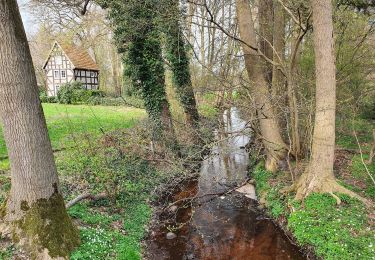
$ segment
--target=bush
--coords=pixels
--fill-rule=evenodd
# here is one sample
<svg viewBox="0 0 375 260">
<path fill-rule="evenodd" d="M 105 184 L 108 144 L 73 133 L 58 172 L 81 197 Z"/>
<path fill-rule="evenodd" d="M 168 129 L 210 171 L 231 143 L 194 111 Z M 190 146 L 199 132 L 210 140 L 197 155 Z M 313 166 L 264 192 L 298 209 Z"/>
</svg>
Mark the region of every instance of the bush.
<svg viewBox="0 0 375 260">
<path fill-rule="evenodd" d="M 89 98 L 100 97 L 104 97 L 104 92 L 103 92 L 99 90 L 88 90 L 84 89 L 81 82 L 74 81 L 74 82 L 63 85 L 59 90 L 57 94 L 57 99 L 59 103 L 64 104 L 69 104 L 88 103 Z"/>
<path fill-rule="evenodd" d="M 57 97 L 58 103 L 63 104 L 71 104 L 75 102 L 76 100 L 75 96 L 75 92 L 82 90 L 83 90 L 82 83 L 75 81 L 74 82 L 65 84 L 61 86 L 57 93 Z"/>
<path fill-rule="evenodd" d="M 94 105 L 113 106 L 130 106 L 138 108 L 144 108 L 144 105 L 142 100 L 138 98 L 134 97 L 127 96 L 125 97 L 119 97 L 115 98 L 107 97 L 93 96 L 88 99 L 86 103 L 90 105 Z"/>
<path fill-rule="evenodd" d="M 57 101 L 56 97 L 52 96 L 48 96 L 45 90 L 42 90 L 39 94 L 40 101 L 43 103 L 57 103 Z"/>
</svg>

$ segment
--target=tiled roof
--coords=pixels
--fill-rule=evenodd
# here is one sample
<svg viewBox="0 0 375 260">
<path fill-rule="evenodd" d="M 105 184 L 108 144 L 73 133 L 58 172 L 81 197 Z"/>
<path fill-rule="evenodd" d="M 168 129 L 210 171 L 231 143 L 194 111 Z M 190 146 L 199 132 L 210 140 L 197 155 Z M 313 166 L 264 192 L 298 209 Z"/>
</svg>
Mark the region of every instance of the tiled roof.
<svg viewBox="0 0 375 260">
<path fill-rule="evenodd" d="M 80 69 L 93 70 L 99 71 L 99 67 L 98 66 L 94 61 L 86 50 L 80 47 L 71 45 L 61 44 L 60 46 L 73 64 L 76 69 Z"/>
</svg>

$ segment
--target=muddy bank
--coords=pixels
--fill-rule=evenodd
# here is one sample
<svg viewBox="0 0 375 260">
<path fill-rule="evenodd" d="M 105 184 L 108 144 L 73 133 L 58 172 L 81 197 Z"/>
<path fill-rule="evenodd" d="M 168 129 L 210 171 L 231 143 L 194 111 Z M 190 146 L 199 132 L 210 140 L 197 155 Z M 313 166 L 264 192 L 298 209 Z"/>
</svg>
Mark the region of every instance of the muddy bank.
<svg viewBox="0 0 375 260">
<path fill-rule="evenodd" d="M 248 143 L 250 134 L 246 129 L 246 124 L 239 118 L 237 109 L 233 108 L 223 115 L 223 127 L 216 132 L 217 145 L 212 148 L 211 154 L 202 163 L 200 174 L 197 180 L 191 181 L 176 189 L 175 193 L 170 198 L 170 206 L 158 216 L 160 222 L 155 224 L 146 243 L 147 259 L 171 259 L 175 260 L 184 259 L 305 259 L 299 250 L 270 219 L 268 219 L 258 207 L 258 203 L 238 192 L 234 191 L 235 187 L 242 186 L 247 181 L 248 163 L 248 154 L 244 149 Z"/>
</svg>

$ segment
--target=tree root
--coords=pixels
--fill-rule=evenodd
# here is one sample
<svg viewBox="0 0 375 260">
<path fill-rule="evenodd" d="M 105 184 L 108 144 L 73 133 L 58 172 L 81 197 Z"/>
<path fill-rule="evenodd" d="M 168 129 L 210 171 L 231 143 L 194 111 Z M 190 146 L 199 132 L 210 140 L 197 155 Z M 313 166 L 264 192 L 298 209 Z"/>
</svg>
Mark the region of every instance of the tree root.
<svg viewBox="0 0 375 260">
<path fill-rule="evenodd" d="M 327 193 L 336 199 L 338 206 L 341 202 L 341 199 L 333 193 L 341 193 L 357 199 L 363 203 L 368 207 L 372 207 L 373 205 L 371 201 L 344 187 L 339 184 L 334 177 L 326 179 L 318 179 L 316 178 L 308 179 L 307 174 L 303 174 L 297 183 L 293 185 L 293 189 L 296 191 L 296 195 L 295 200 L 303 200 L 309 195 L 314 192 L 321 193 Z"/>
<path fill-rule="evenodd" d="M 341 203 L 341 199 L 332 192 L 328 193 L 334 198 L 336 199 L 337 206 L 338 205 L 342 204 Z"/>
<path fill-rule="evenodd" d="M 285 195 L 290 193 L 296 191 L 297 187 L 295 183 L 291 185 L 283 188 L 280 191 L 280 193 Z"/>
<path fill-rule="evenodd" d="M 327 193 L 331 195 L 336 201 L 339 206 L 341 203 L 341 199 L 333 193 L 341 193 L 357 199 L 363 203 L 368 207 L 374 207 L 373 203 L 369 200 L 346 188 L 340 185 L 334 178 L 330 178 L 323 181 L 312 180 L 308 180 L 306 174 L 303 174 L 297 182 L 291 185 L 280 190 L 280 194 L 287 194 L 292 192 L 296 192 L 295 199 L 303 201 L 307 196 L 314 192 L 321 193 Z M 315 186 L 311 183 L 316 181 Z"/>
</svg>

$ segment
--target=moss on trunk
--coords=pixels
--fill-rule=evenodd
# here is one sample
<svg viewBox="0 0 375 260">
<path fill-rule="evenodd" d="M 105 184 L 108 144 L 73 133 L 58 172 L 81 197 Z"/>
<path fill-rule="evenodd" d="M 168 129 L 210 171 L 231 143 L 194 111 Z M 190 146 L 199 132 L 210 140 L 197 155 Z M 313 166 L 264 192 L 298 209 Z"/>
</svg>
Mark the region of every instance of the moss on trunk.
<svg viewBox="0 0 375 260">
<path fill-rule="evenodd" d="M 24 213 L 24 216 L 20 219 L 10 224 L 12 229 L 12 237 L 13 241 L 18 242 L 17 240 L 29 251 L 33 259 L 39 259 L 43 255 L 48 255 L 49 258 L 61 258 L 68 259 L 70 254 L 80 243 L 79 233 L 73 224 L 65 209 L 65 206 L 63 198 L 59 193 L 55 192 L 49 199 L 40 199 L 31 205 L 24 201 L 21 204 L 21 209 Z"/>
</svg>

